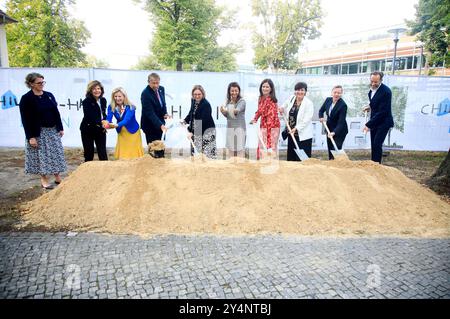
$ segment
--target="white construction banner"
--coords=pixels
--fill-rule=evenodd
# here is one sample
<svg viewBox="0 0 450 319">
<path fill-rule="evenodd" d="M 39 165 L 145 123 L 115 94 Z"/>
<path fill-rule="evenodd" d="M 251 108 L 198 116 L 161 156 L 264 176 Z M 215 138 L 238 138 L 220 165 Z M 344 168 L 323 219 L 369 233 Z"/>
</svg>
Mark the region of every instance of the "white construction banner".
<svg viewBox="0 0 450 319">
<path fill-rule="evenodd" d="M 227 86 L 230 82 L 237 81 L 241 87 L 241 94 L 246 101 L 246 123 L 250 122 L 256 111 L 260 84 L 263 79 L 270 78 L 275 84 L 279 106 L 294 93 L 294 86 L 298 81 L 306 82 L 308 86 L 307 96 L 313 101 L 315 107 L 313 149 L 318 150 L 326 149 L 326 139 L 318 119 L 318 111 L 326 97 L 330 96 L 332 87 L 341 84 L 344 88 L 343 98 L 348 106 L 347 121 L 350 129 L 344 144 L 344 149 L 363 149 L 370 148 L 370 136 L 363 134 L 364 116 L 361 111 L 362 107 L 368 104 L 369 75 L 361 75 L 331 76 L 237 73 L 179 72 L 157 71 L 161 78 L 161 85 L 165 87 L 167 108 L 173 119 L 174 126 L 168 131 L 165 144 L 170 148 L 189 148 L 189 143 L 186 137 L 186 129 L 178 123 L 189 113 L 192 86 L 200 84 L 205 88 L 207 100 L 211 103 L 217 131 L 217 148 L 225 148 L 226 120 L 218 108 L 225 103 Z M 141 110 L 140 96 L 147 83 L 148 71 L 114 70 L 104 69 L 26 68 L 0 68 L 0 124 L 0 147 L 25 147 L 25 138 L 18 106 L 21 96 L 29 90 L 24 83 L 27 73 L 38 72 L 44 76 L 46 83 L 45 90 L 53 93 L 58 103 L 64 129 L 63 145 L 67 147 L 82 147 L 79 127 L 83 116 L 81 102 L 85 98 L 87 83 L 92 80 L 99 80 L 105 88 L 105 97 L 109 103 L 111 99 L 111 91 L 118 86 L 123 87 L 127 92 L 131 101 L 137 106 L 136 118 L 140 124 Z M 450 146 L 450 77 L 390 76 L 386 74 L 384 82 L 393 91 L 392 108 L 395 126 L 385 141 L 386 146 L 393 149 L 439 151 L 447 151 Z M 256 127 L 247 124 L 247 148 L 256 148 L 257 143 Z M 116 130 L 109 130 L 107 136 L 107 147 L 114 147 L 117 139 Z M 286 147 L 286 142 L 282 142 L 281 147 Z"/>
</svg>

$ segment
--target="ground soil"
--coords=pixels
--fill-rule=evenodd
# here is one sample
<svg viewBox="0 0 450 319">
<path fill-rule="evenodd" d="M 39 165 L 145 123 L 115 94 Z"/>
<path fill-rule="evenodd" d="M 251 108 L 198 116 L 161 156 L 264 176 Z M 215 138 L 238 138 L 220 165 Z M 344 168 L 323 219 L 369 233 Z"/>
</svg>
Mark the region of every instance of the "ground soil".
<svg viewBox="0 0 450 319">
<path fill-rule="evenodd" d="M 178 162 L 153 159 L 149 156 L 137 161 L 113 161 L 82 164 L 82 151 L 78 149 L 66 149 L 66 156 L 69 166 L 68 178 L 55 190 L 46 193 L 39 186 L 39 178 L 23 174 L 23 149 L 2 149 L 0 153 L 1 179 L 0 230 L 12 230 L 89 231 L 146 235 L 174 233 L 190 234 L 195 233 L 245 234 L 270 233 L 343 236 L 362 235 L 382 235 L 432 237 L 448 237 L 450 233 L 450 208 L 447 196 L 439 196 L 423 186 L 445 157 L 446 153 L 432 152 L 391 152 L 382 166 L 367 161 L 370 155 L 367 151 L 348 152 L 352 162 L 327 162 L 325 152 L 314 152 L 314 159 L 305 164 L 280 162 L 276 174 L 261 174 L 261 169 L 268 169 L 267 164 L 251 162 L 243 163 L 187 161 Z"/>
</svg>

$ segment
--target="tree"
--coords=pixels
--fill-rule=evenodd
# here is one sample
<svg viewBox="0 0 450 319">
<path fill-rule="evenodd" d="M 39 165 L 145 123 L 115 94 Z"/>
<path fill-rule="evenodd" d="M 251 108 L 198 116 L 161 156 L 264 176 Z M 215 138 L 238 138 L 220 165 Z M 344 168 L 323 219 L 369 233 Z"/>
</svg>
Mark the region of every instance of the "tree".
<svg viewBox="0 0 450 319">
<path fill-rule="evenodd" d="M 133 69 L 142 70 L 164 70 L 164 67 L 159 63 L 158 63 L 156 58 L 152 53 L 148 56 L 140 58 L 138 62 L 133 68 Z"/>
<path fill-rule="evenodd" d="M 427 180 L 427 185 L 435 191 L 440 194 L 445 195 L 450 197 L 450 148 L 446 157 L 439 167 L 430 179 Z"/>
<path fill-rule="evenodd" d="M 107 68 L 109 67 L 109 63 L 104 60 L 103 60 L 91 55 L 87 55 L 85 61 L 78 64 L 77 67 L 86 68 Z"/>
<path fill-rule="evenodd" d="M 231 45 L 220 49 L 217 43 L 217 38 L 222 28 L 227 27 L 230 21 L 221 16 L 225 9 L 215 6 L 214 0 L 145 0 L 147 10 L 151 15 L 155 23 L 156 31 L 151 46 L 151 50 L 158 63 L 167 68 L 181 71 L 187 68 L 196 69 L 200 66 L 208 71 L 228 70 L 235 69 L 235 63 L 230 62 L 235 60 Z M 219 62 L 228 61 L 224 66 Z"/>
<path fill-rule="evenodd" d="M 448 51 L 448 48 L 450 44 L 448 35 L 450 23 L 450 0 L 419 0 L 419 3 L 415 6 L 416 10 L 416 15 L 415 20 L 407 21 L 408 26 L 411 28 L 411 34 L 413 35 L 418 34 L 417 39 L 423 42 L 426 50 L 430 52 L 430 55 L 427 60 L 427 66 L 434 66 L 450 65 L 450 55 Z"/>
<path fill-rule="evenodd" d="M 258 67 L 277 71 L 281 69 L 290 70 L 296 69 L 299 65 L 297 55 L 302 42 L 305 38 L 313 39 L 320 35 L 318 30 L 322 24 L 321 19 L 322 14 L 319 0 L 252 0 L 252 7 L 253 15 L 259 18 L 262 26 L 258 31 L 254 30 L 253 45 L 255 52 L 254 62 Z"/>
<path fill-rule="evenodd" d="M 75 0 L 8 0 L 6 4 L 7 14 L 16 19 L 18 23 L 7 25 L 7 39 L 9 46 L 9 54 L 11 66 L 20 67 L 70 67 L 79 65 L 86 62 L 86 56 L 81 50 L 85 45 L 90 34 L 84 26 L 83 22 L 70 18 L 67 8 L 68 5 L 74 4 Z"/>
</svg>

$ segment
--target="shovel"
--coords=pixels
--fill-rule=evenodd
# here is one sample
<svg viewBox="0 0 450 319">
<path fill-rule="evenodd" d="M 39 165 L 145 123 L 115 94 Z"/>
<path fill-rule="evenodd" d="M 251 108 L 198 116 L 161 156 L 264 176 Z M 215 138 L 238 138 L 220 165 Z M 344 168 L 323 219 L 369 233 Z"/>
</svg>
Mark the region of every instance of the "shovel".
<svg viewBox="0 0 450 319">
<path fill-rule="evenodd" d="M 166 126 L 166 129 L 162 134 L 161 140 L 164 141 L 166 140 L 166 136 L 167 130 L 171 128 L 173 125 L 173 123 L 169 124 L 171 125 Z"/>
<path fill-rule="evenodd" d="M 341 158 L 349 160 L 348 156 L 347 155 L 343 149 L 339 150 L 334 140 L 333 136 L 330 137 L 332 143 L 335 150 L 331 150 L 331 152 L 333 156 L 335 159 L 340 157 Z M 322 122 L 328 134 L 330 134 L 330 131 L 327 125 L 324 120 L 324 122 Z"/>
<path fill-rule="evenodd" d="M 194 152 L 194 156 L 196 156 L 200 155 L 200 154 L 197 149 L 191 137 L 189 136 L 188 135 L 188 140 L 189 140 L 191 145 L 193 148 Z"/>
<path fill-rule="evenodd" d="M 303 161 L 309 160 L 309 158 L 308 156 L 303 149 L 300 149 L 293 133 L 290 127 L 285 114 L 283 112 L 283 118 L 288 129 L 290 135 L 295 145 L 294 151 L 300 160 Z"/>
</svg>

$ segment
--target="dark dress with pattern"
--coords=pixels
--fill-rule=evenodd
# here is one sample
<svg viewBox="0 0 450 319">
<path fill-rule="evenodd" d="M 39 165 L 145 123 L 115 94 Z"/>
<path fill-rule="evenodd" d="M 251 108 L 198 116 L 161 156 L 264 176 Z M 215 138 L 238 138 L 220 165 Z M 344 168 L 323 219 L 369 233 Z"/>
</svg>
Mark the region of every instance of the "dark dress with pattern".
<svg viewBox="0 0 450 319">
<path fill-rule="evenodd" d="M 196 149 L 204 154 L 209 158 L 216 159 L 216 137 L 215 124 L 212 117 L 212 110 L 209 102 L 203 98 L 198 104 L 192 98 L 190 111 L 184 120 L 185 122 L 189 124 L 188 129 L 189 132 L 193 133 L 193 141 Z M 193 155 L 193 148 L 191 148 L 191 152 Z"/>
<path fill-rule="evenodd" d="M 35 95 L 31 89 L 29 92 L 23 95 L 19 104 L 22 122 L 26 136 L 25 147 L 25 173 L 43 175 L 58 174 L 66 171 L 67 169 L 62 142 L 59 133 L 63 128 L 61 118 L 57 106 L 58 105 L 52 93 L 44 91 L 42 95 Z M 29 143 L 30 138 L 36 138 L 39 147 L 32 147 Z"/>
</svg>

